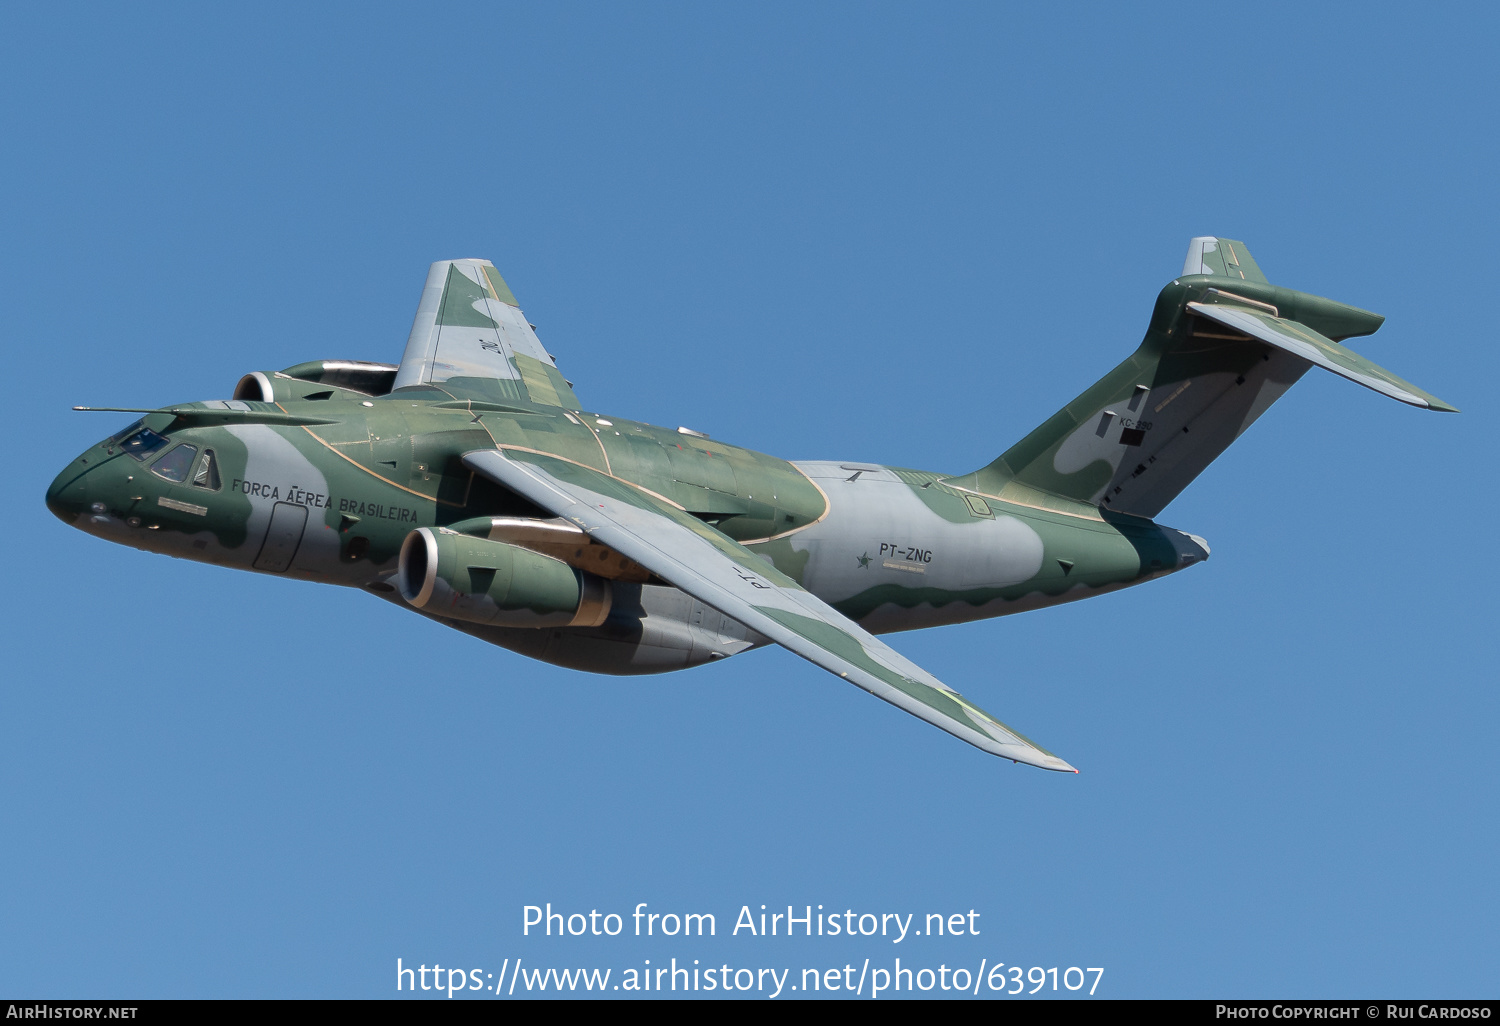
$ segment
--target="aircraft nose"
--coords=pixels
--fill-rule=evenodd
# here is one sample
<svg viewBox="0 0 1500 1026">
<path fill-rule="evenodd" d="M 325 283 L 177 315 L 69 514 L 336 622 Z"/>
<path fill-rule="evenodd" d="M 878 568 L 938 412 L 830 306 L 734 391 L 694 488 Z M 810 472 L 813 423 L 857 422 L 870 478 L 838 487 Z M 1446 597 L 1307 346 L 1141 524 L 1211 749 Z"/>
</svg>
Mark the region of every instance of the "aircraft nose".
<svg viewBox="0 0 1500 1026">
<path fill-rule="evenodd" d="M 46 503 L 50 511 L 65 523 L 71 525 L 88 509 L 90 502 L 86 481 L 87 470 L 76 461 L 57 475 L 46 493 Z"/>
</svg>

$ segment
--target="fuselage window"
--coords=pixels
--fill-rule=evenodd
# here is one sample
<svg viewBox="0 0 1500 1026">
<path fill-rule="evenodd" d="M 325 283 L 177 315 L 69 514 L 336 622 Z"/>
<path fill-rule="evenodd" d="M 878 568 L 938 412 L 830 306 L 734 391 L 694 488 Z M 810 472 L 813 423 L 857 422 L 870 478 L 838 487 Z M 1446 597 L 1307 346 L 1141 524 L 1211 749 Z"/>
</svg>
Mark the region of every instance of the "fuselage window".
<svg viewBox="0 0 1500 1026">
<path fill-rule="evenodd" d="M 182 444 L 173 449 L 158 460 L 151 468 L 153 473 L 169 481 L 181 483 L 187 479 L 197 453 L 196 446 Z"/>
<path fill-rule="evenodd" d="M 143 462 L 150 456 L 166 446 L 170 440 L 142 426 L 140 429 L 123 440 L 120 444 L 121 449 L 136 459 Z"/>
<path fill-rule="evenodd" d="M 205 449 L 192 482 L 197 487 L 212 490 L 219 490 L 221 483 L 214 450 L 210 449 Z"/>
</svg>

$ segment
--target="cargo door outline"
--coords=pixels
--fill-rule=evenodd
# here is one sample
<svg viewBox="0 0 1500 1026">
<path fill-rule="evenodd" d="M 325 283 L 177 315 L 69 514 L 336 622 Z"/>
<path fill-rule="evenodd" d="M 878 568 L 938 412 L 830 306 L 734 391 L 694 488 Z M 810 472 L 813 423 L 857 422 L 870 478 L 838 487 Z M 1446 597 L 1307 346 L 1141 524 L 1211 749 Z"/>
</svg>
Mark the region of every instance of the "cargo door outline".
<svg viewBox="0 0 1500 1026">
<path fill-rule="evenodd" d="M 278 502 L 274 505 L 268 529 L 259 554 L 252 565 L 254 569 L 275 573 L 283 573 L 289 568 L 300 546 L 307 519 L 307 507 L 290 503 Z"/>
</svg>

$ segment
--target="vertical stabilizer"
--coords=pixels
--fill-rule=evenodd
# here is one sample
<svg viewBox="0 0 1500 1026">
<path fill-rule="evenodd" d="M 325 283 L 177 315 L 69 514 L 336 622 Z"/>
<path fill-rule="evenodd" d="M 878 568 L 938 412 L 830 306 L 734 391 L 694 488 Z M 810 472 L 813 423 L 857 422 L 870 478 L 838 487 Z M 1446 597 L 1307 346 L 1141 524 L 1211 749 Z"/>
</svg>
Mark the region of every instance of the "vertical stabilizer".
<svg viewBox="0 0 1500 1026">
<path fill-rule="evenodd" d="M 1242 242 L 1215 237 L 1191 239 L 1183 274 L 1160 292 L 1144 341 L 1130 357 L 988 466 L 949 481 L 953 485 L 1033 505 L 1088 504 L 1145 517 L 1154 517 L 1314 364 L 1408 404 L 1456 413 L 1455 408 L 1341 345 L 1344 339 L 1373 333 L 1385 320 L 1379 315 L 1317 296 L 1270 285 Z"/>
</svg>

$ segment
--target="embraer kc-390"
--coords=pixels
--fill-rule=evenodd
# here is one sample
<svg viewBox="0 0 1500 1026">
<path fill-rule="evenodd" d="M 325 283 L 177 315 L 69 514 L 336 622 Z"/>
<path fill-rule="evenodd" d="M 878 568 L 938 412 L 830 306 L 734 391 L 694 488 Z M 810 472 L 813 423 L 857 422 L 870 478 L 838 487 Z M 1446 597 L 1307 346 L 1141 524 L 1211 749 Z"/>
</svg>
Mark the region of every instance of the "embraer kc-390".
<svg viewBox="0 0 1500 1026">
<path fill-rule="evenodd" d="M 400 365 L 327 359 L 242 377 L 230 399 L 127 412 L 145 416 L 85 451 L 57 476 L 45 500 L 61 520 L 108 541 L 230 567 L 360 588 L 438 622 L 524 655 L 580 670 L 629 675 L 683 669 L 776 642 L 824 669 L 992 754 L 1052 770 L 1074 769 L 877 640 L 879 633 L 982 619 L 1090 597 L 1170 574 L 1209 557 L 1204 539 L 1154 523 L 1156 515 L 1313 364 L 1416 407 L 1455 410 L 1340 344 L 1381 327 L 1381 315 L 1269 283 L 1241 241 L 1193 238 L 1182 274 L 1160 290 L 1143 343 L 1125 361 L 988 465 L 959 476 L 850 460 L 788 462 L 683 428 L 667 429 L 585 410 L 489 260 L 446 260 L 432 264 Z"/>
</svg>

